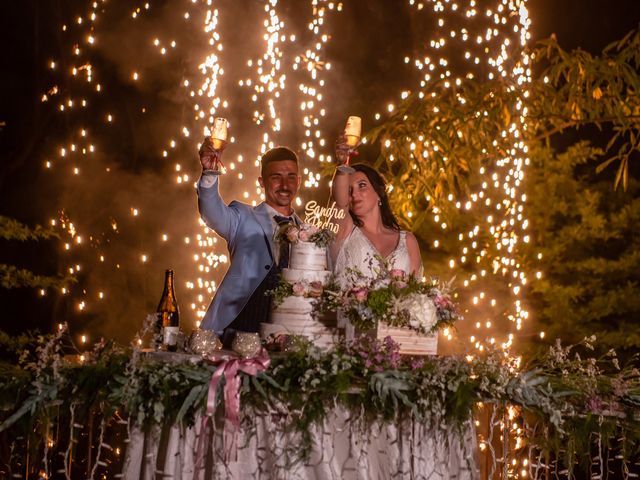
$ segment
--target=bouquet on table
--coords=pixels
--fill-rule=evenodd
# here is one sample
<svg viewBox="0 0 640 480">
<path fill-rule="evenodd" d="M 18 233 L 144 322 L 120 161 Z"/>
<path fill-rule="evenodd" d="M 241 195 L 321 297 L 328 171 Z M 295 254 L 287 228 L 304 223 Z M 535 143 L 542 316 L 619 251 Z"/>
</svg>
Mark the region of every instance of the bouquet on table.
<svg viewBox="0 0 640 480">
<path fill-rule="evenodd" d="M 347 284 L 352 286 L 336 295 L 328 305 L 335 309 L 339 308 L 357 330 L 369 330 L 377 328 L 379 321 L 391 327 L 410 329 L 424 335 L 431 335 L 444 328 L 452 326 L 461 317 L 457 307 L 451 297 L 450 283 L 441 283 L 434 279 L 426 280 L 417 278 L 399 269 L 389 269 L 382 261 L 375 278 L 366 277 L 358 269 L 351 269 L 346 273 Z"/>
</svg>

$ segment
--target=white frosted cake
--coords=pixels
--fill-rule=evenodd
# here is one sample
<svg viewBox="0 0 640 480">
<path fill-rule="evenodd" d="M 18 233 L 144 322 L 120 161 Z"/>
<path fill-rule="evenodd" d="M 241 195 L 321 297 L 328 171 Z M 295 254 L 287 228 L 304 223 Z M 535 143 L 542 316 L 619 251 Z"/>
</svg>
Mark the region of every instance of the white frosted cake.
<svg viewBox="0 0 640 480">
<path fill-rule="evenodd" d="M 325 348 L 333 344 L 337 339 L 337 331 L 335 321 L 325 317 L 315 319 L 312 314 L 314 303 L 322 292 L 322 288 L 327 282 L 331 274 L 327 269 L 327 252 L 325 247 L 318 247 L 313 243 L 299 240 L 295 243 L 291 244 L 289 268 L 284 268 L 282 274 L 283 280 L 293 285 L 293 295 L 285 297 L 281 303 L 273 305 L 270 317 L 270 322 L 261 324 L 261 333 L 263 337 L 276 336 L 280 334 L 304 336 L 318 347 Z"/>
</svg>

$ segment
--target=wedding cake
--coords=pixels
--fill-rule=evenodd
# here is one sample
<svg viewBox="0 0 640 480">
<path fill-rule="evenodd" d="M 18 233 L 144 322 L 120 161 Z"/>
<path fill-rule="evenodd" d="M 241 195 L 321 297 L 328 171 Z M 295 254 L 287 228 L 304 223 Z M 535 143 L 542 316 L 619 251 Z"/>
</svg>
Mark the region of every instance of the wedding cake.
<svg viewBox="0 0 640 480">
<path fill-rule="evenodd" d="M 282 334 L 301 336 L 305 337 L 318 347 L 325 348 L 331 346 L 337 339 L 335 316 L 313 316 L 314 304 L 322 294 L 324 287 L 332 274 L 327 268 L 327 246 L 320 246 L 312 241 L 319 230 L 312 226 L 305 224 L 299 227 L 291 226 L 284 235 L 291 244 L 289 263 L 289 268 L 283 269 L 281 282 L 290 294 L 283 297 L 274 299 L 269 323 L 262 323 L 261 328 L 261 335 L 265 338 Z M 280 241 L 286 241 L 282 236 Z"/>
</svg>

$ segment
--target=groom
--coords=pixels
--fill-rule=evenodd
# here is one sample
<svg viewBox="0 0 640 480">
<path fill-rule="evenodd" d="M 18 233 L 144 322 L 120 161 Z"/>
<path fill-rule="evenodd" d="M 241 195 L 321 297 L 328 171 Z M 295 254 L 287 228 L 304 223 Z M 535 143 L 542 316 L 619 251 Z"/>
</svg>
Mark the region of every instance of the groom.
<svg viewBox="0 0 640 480">
<path fill-rule="evenodd" d="M 282 241 L 279 246 L 273 239 L 276 228 L 283 223 L 301 223 L 291 206 L 301 183 L 296 153 L 285 147 L 276 147 L 267 151 L 261 158 L 261 174 L 257 179 L 265 194 L 265 201 L 255 207 L 233 200 L 228 206 L 221 198 L 219 192 L 219 177 L 211 172 L 215 158 L 210 138 L 206 138 L 200 150 L 200 156 L 203 172 L 197 187 L 199 211 L 204 222 L 227 242 L 231 260 L 229 268 L 201 323 L 201 328 L 212 330 L 221 337 L 225 348 L 229 348 L 236 332 L 259 332 L 260 323 L 268 321 L 271 298 L 265 295 L 266 291 L 276 286 L 280 271 L 288 266 L 288 243 Z"/>
</svg>

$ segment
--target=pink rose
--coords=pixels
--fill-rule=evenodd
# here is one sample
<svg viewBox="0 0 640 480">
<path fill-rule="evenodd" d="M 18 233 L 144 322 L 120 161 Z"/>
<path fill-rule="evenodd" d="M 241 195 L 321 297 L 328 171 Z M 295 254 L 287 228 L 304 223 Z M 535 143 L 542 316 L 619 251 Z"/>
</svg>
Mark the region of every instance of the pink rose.
<svg viewBox="0 0 640 480">
<path fill-rule="evenodd" d="M 405 281 L 399 280 L 395 280 L 392 284 L 394 288 L 399 289 L 403 289 L 407 287 L 408 285 Z"/>
<path fill-rule="evenodd" d="M 296 226 L 289 226 L 285 232 L 285 235 L 287 239 L 290 243 L 295 243 L 297 242 L 299 237 L 299 232 Z"/>
<path fill-rule="evenodd" d="M 317 226 L 309 224 L 310 225 L 307 225 L 306 231 L 308 232 L 309 236 L 311 236 L 319 232 L 320 230 Z"/>
<path fill-rule="evenodd" d="M 298 239 L 301 241 L 306 242 L 309 240 L 310 234 L 305 230 L 300 230 L 298 234 Z"/>
<path fill-rule="evenodd" d="M 368 297 L 368 291 L 366 288 L 362 287 L 363 288 L 357 288 L 352 290 L 353 293 L 355 298 L 358 302 L 362 303 L 366 302 L 366 301 Z"/>
<path fill-rule="evenodd" d="M 305 290 L 305 286 L 301 283 L 294 283 L 292 287 L 292 291 L 294 296 L 304 296 Z"/>
<path fill-rule="evenodd" d="M 308 295 L 309 297 L 318 298 L 322 295 L 323 291 L 323 286 L 321 282 L 319 281 L 312 281 L 314 282 L 310 282 Z"/>
<path fill-rule="evenodd" d="M 453 304 L 448 296 L 444 295 L 441 295 L 434 298 L 434 304 L 439 308 L 447 309 L 453 307 Z"/>
<path fill-rule="evenodd" d="M 392 269 L 390 272 L 390 276 L 395 280 L 401 280 L 405 278 L 406 274 L 404 270 L 400 269 Z"/>
</svg>

